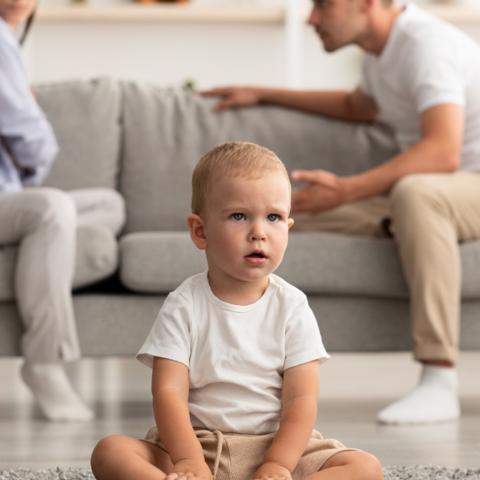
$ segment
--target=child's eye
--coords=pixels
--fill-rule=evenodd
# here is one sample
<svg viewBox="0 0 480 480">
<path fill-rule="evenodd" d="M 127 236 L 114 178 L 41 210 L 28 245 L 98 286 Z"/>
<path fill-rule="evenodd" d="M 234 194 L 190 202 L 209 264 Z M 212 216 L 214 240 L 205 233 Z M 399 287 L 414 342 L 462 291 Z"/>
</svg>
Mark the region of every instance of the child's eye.
<svg viewBox="0 0 480 480">
<path fill-rule="evenodd" d="M 245 215 L 241 213 L 233 213 L 230 218 L 235 221 L 240 221 L 245 220 Z"/>
<path fill-rule="evenodd" d="M 277 222 L 279 219 L 280 218 L 279 215 L 275 214 L 270 214 L 267 216 L 267 220 L 271 222 Z"/>
</svg>

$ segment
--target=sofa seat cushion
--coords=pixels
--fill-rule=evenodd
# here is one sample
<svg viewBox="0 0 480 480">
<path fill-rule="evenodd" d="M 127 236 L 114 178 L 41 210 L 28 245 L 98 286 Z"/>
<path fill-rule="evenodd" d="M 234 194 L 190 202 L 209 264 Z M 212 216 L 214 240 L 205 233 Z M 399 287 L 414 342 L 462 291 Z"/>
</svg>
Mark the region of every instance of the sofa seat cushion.
<svg viewBox="0 0 480 480">
<path fill-rule="evenodd" d="M 118 269 L 118 243 L 111 230 L 104 226 L 98 225 L 87 225 L 78 227 L 77 237 L 76 269 L 72 288 L 80 288 L 92 284 L 109 276 Z M 17 245 L 0 246 L 0 302 L 15 300 L 14 276 L 15 272 L 15 267 L 18 249 Z"/>
<path fill-rule="evenodd" d="M 308 294 L 331 295 L 365 296 L 403 299 L 408 298 L 408 291 L 403 275 L 395 242 L 391 240 L 333 234 L 294 232 L 290 234 L 289 244 L 282 263 L 275 273 Z M 201 272 L 207 268 L 204 252 L 198 250 L 190 239 L 189 232 L 149 232 L 124 235 L 120 243 L 121 259 L 121 280 L 125 286 L 137 292 L 160 293 L 170 292 L 180 285 L 186 278 Z M 464 243 L 460 247 L 462 263 L 462 299 L 480 299 L 480 241 Z"/>
<path fill-rule="evenodd" d="M 143 232 L 141 233 L 131 233 L 122 237 L 120 241 L 120 277 L 124 286 L 136 292 L 155 293 L 167 293 L 175 289 L 187 278 L 208 269 L 204 252 L 197 249 L 192 242 L 189 232 Z"/>
</svg>

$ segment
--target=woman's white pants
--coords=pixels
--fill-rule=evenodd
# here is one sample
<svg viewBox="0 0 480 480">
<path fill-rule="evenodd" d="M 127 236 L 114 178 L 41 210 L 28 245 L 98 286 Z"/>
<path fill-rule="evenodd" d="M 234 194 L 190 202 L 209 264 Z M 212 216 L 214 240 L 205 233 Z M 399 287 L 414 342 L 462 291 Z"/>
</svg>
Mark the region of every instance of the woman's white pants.
<svg viewBox="0 0 480 480">
<path fill-rule="evenodd" d="M 0 245 L 19 244 L 15 276 L 15 293 L 17 304 L 25 329 L 21 342 L 21 350 L 28 363 L 50 363 L 62 359 L 68 361 L 77 360 L 81 355 L 76 328 L 72 302 L 71 289 L 75 267 L 77 226 L 85 224 L 101 224 L 110 228 L 117 235 L 125 222 L 125 209 L 123 199 L 119 193 L 110 189 L 86 189 L 67 192 L 51 188 L 27 188 L 19 192 L 0 194 Z"/>
</svg>

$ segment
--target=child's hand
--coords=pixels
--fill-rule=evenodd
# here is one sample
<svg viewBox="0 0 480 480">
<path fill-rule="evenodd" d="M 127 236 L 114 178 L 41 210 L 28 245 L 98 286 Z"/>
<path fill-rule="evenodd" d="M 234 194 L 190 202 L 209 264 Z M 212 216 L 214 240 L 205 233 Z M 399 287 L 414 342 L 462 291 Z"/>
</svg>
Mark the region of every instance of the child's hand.
<svg viewBox="0 0 480 480">
<path fill-rule="evenodd" d="M 292 480 L 289 470 L 282 466 L 272 462 L 265 463 L 258 469 L 253 478 L 253 480 L 266 480 L 270 479 L 275 480 Z"/>
<path fill-rule="evenodd" d="M 212 480 L 212 475 L 210 470 L 205 461 L 201 460 L 193 459 L 185 459 L 180 461 L 175 464 L 173 470 L 166 478 L 166 480 Z"/>
</svg>

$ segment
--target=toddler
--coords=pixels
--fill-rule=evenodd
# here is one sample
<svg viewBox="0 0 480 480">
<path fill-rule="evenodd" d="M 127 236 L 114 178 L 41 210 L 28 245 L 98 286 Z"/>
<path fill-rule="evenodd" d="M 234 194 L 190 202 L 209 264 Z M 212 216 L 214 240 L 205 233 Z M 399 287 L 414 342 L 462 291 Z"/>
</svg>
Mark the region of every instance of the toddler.
<svg viewBox="0 0 480 480">
<path fill-rule="evenodd" d="M 92 468 L 97 480 L 304 480 L 338 479 L 379 480 L 383 479 L 381 466 L 376 458 L 364 452 L 348 449 L 336 440 L 325 440 L 314 429 L 319 388 L 318 365 L 328 359 L 315 319 L 304 294 L 272 273 L 282 261 L 293 219 L 289 219 L 291 188 L 286 168 L 273 152 L 250 143 L 232 142 L 217 146 L 201 159 L 193 174 L 192 214 L 188 218 L 191 237 L 195 245 L 206 253 L 208 271 L 190 278 L 168 296 L 146 341 L 137 356 L 142 363 L 153 368 L 152 391 L 156 427 L 151 428 L 142 441 L 118 435 L 102 439 L 93 452 Z"/>
</svg>

